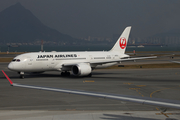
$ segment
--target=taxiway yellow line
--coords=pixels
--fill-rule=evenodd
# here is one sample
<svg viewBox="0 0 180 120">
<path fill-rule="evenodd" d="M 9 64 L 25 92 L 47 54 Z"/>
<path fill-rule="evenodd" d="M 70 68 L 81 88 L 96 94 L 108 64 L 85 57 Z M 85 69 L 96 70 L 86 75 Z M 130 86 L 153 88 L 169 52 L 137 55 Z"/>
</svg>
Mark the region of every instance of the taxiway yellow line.
<svg viewBox="0 0 180 120">
<path fill-rule="evenodd" d="M 154 91 L 150 94 L 151 99 L 152 97 L 152 95 L 157 92 L 164 90 L 175 88 L 173 87 L 171 88 L 166 88 Z M 166 114 L 167 113 L 162 112 L 160 113 L 162 114 L 168 118 L 170 117 Z M 155 108 L 159 111 L 160 111 L 157 107 Z"/>
<path fill-rule="evenodd" d="M 134 83 L 122 83 L 125 84 L 127 84 L 130 85 Z"/>
<path fill-rule="evenodd" d="M 86 80 L 84 81 L 83 82 L 83 83 L 88 82 L 93 82 L 95 81 Z"/>
<path fill-rule="evenodd" d="M 135 85 L 138 87 L 145 87 L 147 85 Z"/>
</svg>

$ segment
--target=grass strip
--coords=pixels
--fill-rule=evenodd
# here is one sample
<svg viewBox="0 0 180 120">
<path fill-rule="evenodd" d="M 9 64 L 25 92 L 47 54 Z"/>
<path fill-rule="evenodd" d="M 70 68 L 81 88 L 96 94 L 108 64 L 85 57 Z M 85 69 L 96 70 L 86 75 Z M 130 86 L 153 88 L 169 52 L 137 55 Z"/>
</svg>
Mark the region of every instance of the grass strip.
<svg viewBox="0 0 180 120">
<path fill-rule="evenodd" d="M 13 58 L 0 58 L 0 62 L 11 62 Z"/>
</svg>

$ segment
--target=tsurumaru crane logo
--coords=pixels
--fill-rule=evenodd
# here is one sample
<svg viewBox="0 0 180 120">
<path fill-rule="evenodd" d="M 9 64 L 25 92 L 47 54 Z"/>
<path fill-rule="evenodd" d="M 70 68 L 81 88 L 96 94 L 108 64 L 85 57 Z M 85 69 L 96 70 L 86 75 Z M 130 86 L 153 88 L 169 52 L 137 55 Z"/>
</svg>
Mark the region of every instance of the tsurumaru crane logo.
<svg viewBox="0 0 180 120">
<path fill-rule="evenodd" d="M 119 44 L 120 46 L 123 50 L 126 46 L 126 38 L 122 37 L 121 39 L 120 37 Z"/>
</svg>

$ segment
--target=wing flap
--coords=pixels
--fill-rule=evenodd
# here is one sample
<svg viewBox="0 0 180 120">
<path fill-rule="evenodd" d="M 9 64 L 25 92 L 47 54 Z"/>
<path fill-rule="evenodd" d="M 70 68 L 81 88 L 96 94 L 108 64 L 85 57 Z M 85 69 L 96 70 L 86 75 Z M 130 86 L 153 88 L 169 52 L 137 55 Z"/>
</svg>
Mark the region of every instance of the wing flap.
<svg viewBox="0 0 180 120">
<path fill-rule="evenodd" d="M 6 75 L 6 73 L 2 70 L 3 73 L 11 85 L 13 84 L 13 83 L 10 78 Z"/>
<path fill-rule="evenodd" d="M 3 72 L 3 73 L 6 77 L 12 86 L 19 87 L 34 89 L 43 90 L 58 92 L 60 92 L 72 94 L 82 95 L 98 97 L 104 98 L 113 99 L 124 101 L 139 103 L 141 104 L 158 106 L 170 108 L 180 109 L 180 101 L 168 100 L 159 99 L 155 98 L 141 97 L 132 96 L 124 95 L 110 94 L 94 92 L 90 92 L 74 90 L 67 89 L 53 88 L 37 86 L 25 85 L 14 83 L 10 80 L 10 78 L 6 75 L 4 71 Z"/>
</svg>

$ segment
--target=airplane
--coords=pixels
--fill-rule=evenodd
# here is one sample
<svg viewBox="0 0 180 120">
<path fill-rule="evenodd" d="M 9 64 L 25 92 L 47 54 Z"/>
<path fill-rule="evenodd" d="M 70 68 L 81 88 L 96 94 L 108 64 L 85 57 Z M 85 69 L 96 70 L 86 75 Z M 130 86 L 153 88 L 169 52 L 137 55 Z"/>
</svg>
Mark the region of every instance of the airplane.
<svg viewBox="0 0 180 120">
<path fill-rule="evenodd" d="M 12 86 L 26 88 L 42 90 L 58 92 L 73 94 L 82 95 L 97 97 L 100 97 L 106 99 L 113 99 L 123 101 L 133 102 L 138 103 L 144 105 L 150 105 L 162 107 L 165 107 L 165 111 L 167 107 L 168 108 L 180 109 L 180 101 L 171 100 L 155 98 L 143 97 L 132 96 L 128 95 L 112 94 L 103 93 L 93 92 L 80 91 L 67 89 L 53 88 L 44 87 L 38 86 L 26 85 L 14 83 L 12 81 L 6 74 L 2 69 L 2 71 L 5 77 L 6 77 L 10 84 Z"/>
<path fill-rule="evenodd" d="M 82 52 L 39 52 L 27 53 L 16 56 L 9 64 L 7 69 L 18 72 L 20 74 L 20 78 L 24 78 L 24 72 L 37 73 L 39 73 L 47 71 L 60 71 L 62 76 L 68 76 L 70 75 L 70 71 L 76 76 L 89 76 L 91 77 L 92 73 L 91 75 L 92 70 L 100 68 L 103 68 L 115 65 L 121 62 L 121 61 L 125 61 L 141 59 L 156 58 L 156 56 L 146 57 L 142 57 L 132 58 L 131 59 L 129 55 L 125 54 L 125 50 L 127 45 L 130 32 L 131 28 L 131 26 L 125 28 L 125 29 L 115 44 L 110 51 L 102 51 L 86 52 L 88 51 Z"/>
</svg>

